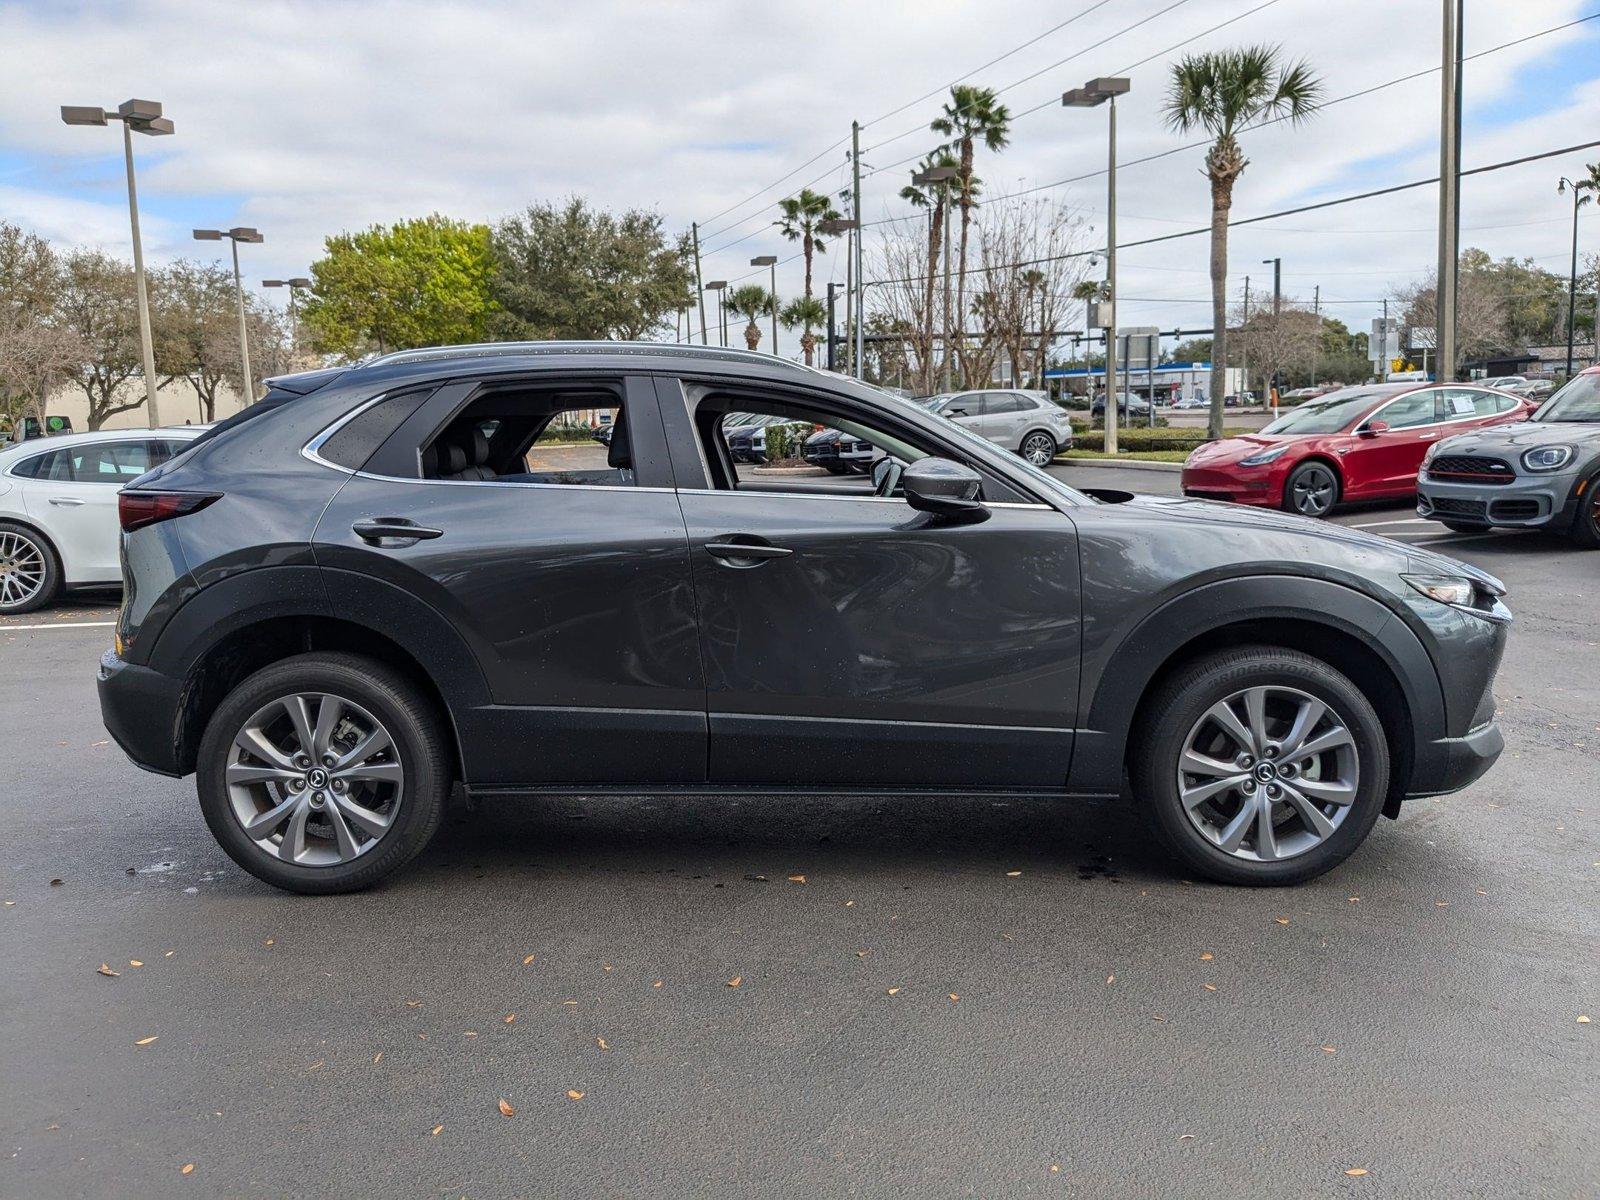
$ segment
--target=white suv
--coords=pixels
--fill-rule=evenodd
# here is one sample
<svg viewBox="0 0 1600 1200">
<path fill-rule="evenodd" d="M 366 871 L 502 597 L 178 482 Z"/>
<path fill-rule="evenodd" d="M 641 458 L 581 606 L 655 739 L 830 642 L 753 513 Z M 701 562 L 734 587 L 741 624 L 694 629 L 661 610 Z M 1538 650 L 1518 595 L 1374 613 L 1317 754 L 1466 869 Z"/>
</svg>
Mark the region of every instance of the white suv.
<svg viewBox="0 0 1600 1200">
<path fill-rule="evenodd" d="M 1073 447 L 1073 432 L 1067 412 L 1041 392 L 1017 389 L 983 389 L 949 393 L 934 397 L 925 404 L 932 411 L 949 418 L 994 442 L 1016 452 L 1033 465 L 1043 468 L 1059 452 Z"/>
</svg>

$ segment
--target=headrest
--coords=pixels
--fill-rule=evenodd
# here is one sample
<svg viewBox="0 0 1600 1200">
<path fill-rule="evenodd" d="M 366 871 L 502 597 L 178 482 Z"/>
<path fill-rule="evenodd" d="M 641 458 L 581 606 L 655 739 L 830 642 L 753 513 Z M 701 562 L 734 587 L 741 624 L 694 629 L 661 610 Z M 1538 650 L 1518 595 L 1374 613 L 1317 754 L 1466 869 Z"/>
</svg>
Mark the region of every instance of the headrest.
<svg viewBox="0 0 1600 1200">
<path fill-rule="evenodd" d="M 467 434 L 465 440 L 465 447 L 471 465 L 481 465 L 486 462 L 489 454 L 489 445 L 487 437 L 481 429 L 474 425 Z"/>
<path fill-rule="evenodd" d="M 457 442 L 448 442 L 439 446 L 439 475 L 445 477 L 457 475 L 468 466 L 468 454 L 466 448 Z"/>
<path fill-rule="evenodd" d="M 625 410 L 619 408 L 612 428 L 611 439 L 608 447 L 607 462 L 610 467 L 616 469 L 628 469 L 632 468 L 631 448 Z"/>
</svg>

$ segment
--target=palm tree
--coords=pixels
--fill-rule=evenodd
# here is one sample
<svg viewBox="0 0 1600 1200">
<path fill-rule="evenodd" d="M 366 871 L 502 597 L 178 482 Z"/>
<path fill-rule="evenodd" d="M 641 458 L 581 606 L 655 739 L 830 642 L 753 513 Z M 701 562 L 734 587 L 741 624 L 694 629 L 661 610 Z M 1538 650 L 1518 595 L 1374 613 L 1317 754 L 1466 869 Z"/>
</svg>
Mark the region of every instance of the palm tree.
<svg viewBox="0 0 1600 1200">
<path fill-rule="evenodd" d="M 1210 264 L 1213 318 L 1210 437 L 1221 438 L 1226 377 L 1227 240 L 1233 189 L 1248 162 L 1236 137 L 1244 128 L 1268 121 L 1286 119 L 1299 125 L 1316 110 L 1324 87 L 1306 62 L 1287 63 L 1277 46 L 1260 45 L 1246 48 L 1187 56 L 1174 66 L 1165 112 L 1168 125 L 1179 134 L 1203 129 L 1212 139 L 1204 170 L 1210 182 L 1212 208 Z"/>
<path fill-rule="evenodd" d="M 924 281 L 924 344 L 927 350 L 923 358 L 923 388 L 930 393 L 933 388 L 934 365 L 934 291 L 937 277 L 944 223 L 948 218 L 944 203 L 945 189 L 933 188 L 926 191 L 913 184 L 901 189 L 900 197 L 917 207 L 930 209 L 927 254 L 927 271 Z M 934 168 L 959 168 L 959 159 L 947 148 L 941 147 L 925 156 L 917 169 L 919 173 Z"/>
<path fill-rule="evenodd" d="M 830 198 L 807 189 L 802 189 L 798 196 L 780 200 L 779 205 L 782 215 L 776 224 L 785 237 L 792 241 L 801 240 L 805 266 L 803 298 L 812 299 L 812 284 L 813 253 L 826 253 L 826 244 L 819 235 L 821 222 L 841 219 Z"/>
<path fill-rule="evenodd" d="M 955 312 L 966 313 L 965 288 L 969 227 L 977 200 L 979 182 L 973 174 L 975 141 L 981 139 L 988 150 L 997 152 L 1008 144 L 1010 114 L 1005 105 L 999 103 L 994 89 L 958 84 L 951 87 L 951 100 L 929 127 L 935 132 L 950 139 L 959 152 L 956 202 L 961 210 Z"/>
<path fill-rule="evenodd" d="M 779 320 L 788 328 L 802 328 L 801 345 L 806 366 L 812 366 L 816 340 L 812 330 L 814 326 L 824 325 L 827 320 L 826 306 L 814 296 L 806 295 L 790 301 L 779 313 Z"/>
<path fill-rule="evenodd" d="M 758 349 L 762 334 L 758 321 L 772 314 L 776 301 L 773 294 L 759 285 L 747 284 L 734 289 L 727 294 L 726 307 L 737 315 L 746 318 L 745 338 L 748 349 L 753 352 Z"/>
</svg>

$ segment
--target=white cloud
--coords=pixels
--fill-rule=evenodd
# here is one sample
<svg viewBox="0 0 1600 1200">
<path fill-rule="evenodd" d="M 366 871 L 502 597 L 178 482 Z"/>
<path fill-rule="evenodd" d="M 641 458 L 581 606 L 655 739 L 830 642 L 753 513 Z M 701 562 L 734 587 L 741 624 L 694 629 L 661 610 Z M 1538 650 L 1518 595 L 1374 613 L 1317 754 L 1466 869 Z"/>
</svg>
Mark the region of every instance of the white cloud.
<svg viewBox="0 0 1600 1200">
<path fill-rule="evenodd" d="M 187 223 L 256 223 L 269 239 L 251 254 L 262 275 L 304 270 L 327 233 L 435 210 L 488 220 L 530 202 L 580 192 L 602 205 L 658 207 L 674 230 L 727 208 L 849 133 L 850 118 L 871 119 L 943 84 L 1089 5 L 1049 3 L 782 1 L 767 5 L 610 0 L 593 3 L 379 3 L 374 0 L 224 4 L 209 0 L 140 0 L 119 4 L 0 4 L 8 86 L 0 93 L 0 157 L 8 163 L 0 210 L 58 240 L 126 245 L 115 132 L 63 127 L 56 106 L 146 96 L 164 101 L 178 136 L 139 143 L 151 257 L 192 252 Z M 1306 130 L 1258 130 L 1246 140 L 1252 162 L 1236 197 L 1239 216 L 1434 173 L 1438 117 L 1434 75 L 1325 111 Z M 1285 257 L 1286 289 L 1305 295 L 1319 281 L 1328 300 L 1375 298 L 1432 263 L 1434 194 L 1425 190 L 1234 231 L 1232 263 L 1236 279 L 1273 254 Z M 1591 24 L 1469 63 L 1467 165 L 1585 139 L 1600 123 Z M 1003 95 L 1014 110 L 1047 106 L 1017 122 L 1011 148 L 981 166 L 993 193 L 1095 170 L 1105 161 L 1103 115 L 1061 110 L 1053 101 L 1062 89 L 1114 71 L 1253 7 L 1261 0 L 1195 0 Z M 1336 96 L 1437 64 L 1437 5 L 1281 0 L 1186 49 L 1268 40 L 1312 61 Z M 1472 178 L 1464 191 L 1464 241 L 1500 254 L 1557 257 L 1567 243 L 1553 180 L 1577 158 Z M 1121 174 L 1121 235 L 1127 240 L 1206 223 L 1206 187 L 1193 152 Z M 981 73 L 977 81 L 1001 87 L 1163 9 L 1171 0 L 1119 0 Z M 1180 299 L 1206 296 L 1204 237 L 1125 253 L 1124 296 Z M 1468 53 L 1583 15 L 1578 0 L 1474 0 L 1466 38 Z M 1134 90 L 1120 107 L 1123 161 L 1174 145 L 1159 116 L 1168 56 L 1133 70 Z M 752 255 L 793 252 L 767 227 L 772 211 L 752 203 L 710 224 L 712 247 L 755 232 L 708 266 L 708 277 L 740 274 Z M 866 128 L 864 160 L 879 168 L 926 148 L 932 135 L 883 139 L 926 122 L 939 105 L 931 99 Z M 896 211 L 906 166 L 868 178 L 866 216 Z M 1128 304 L 1129 319 L 1201 323 L 1203 305 Z M 846 178 L 842 146 L 788 181 L 839 187 Z M 1093 179 L 1063 193 L 1088 211 L 1103 209 L 1103 181 Z M 780 272 L 780 290 L 799 290 L 799 263 Z M 842 255 L 830 254 L 817 273 L 843 278 Z M 1361 322 L 1369 312 L 1347 305 L 1333 310 Z M 1500 125 L 1493 114 L 1504 106 L 1521 115 Z"/>
</svg>

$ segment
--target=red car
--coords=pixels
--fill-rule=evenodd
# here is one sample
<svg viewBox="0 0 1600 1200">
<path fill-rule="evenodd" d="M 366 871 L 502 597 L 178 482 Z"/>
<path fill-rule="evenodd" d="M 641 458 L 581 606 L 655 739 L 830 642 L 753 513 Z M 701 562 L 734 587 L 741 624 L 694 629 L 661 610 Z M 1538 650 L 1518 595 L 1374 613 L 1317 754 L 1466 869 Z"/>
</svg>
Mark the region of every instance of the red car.
<svg viewBox="0 0 1600 1200">
<path fill-rule="evenodd" d="M 1324 517 L 1340 502 L 1414 495 L 1420 465 L 1429 446 L 1439 438 L 1485 426 L 1525 420 L 1537 406 L 1515 395 L 1475 385 L 1401 383 L 1357 386 L 1332 392 L 1296 407 L 1257 433 L 1214 441 L 1198 447 L 1183 464 L 1182 489 L 1186 496 L 1283 509 L 1314 517 Z"/>
</svg>

